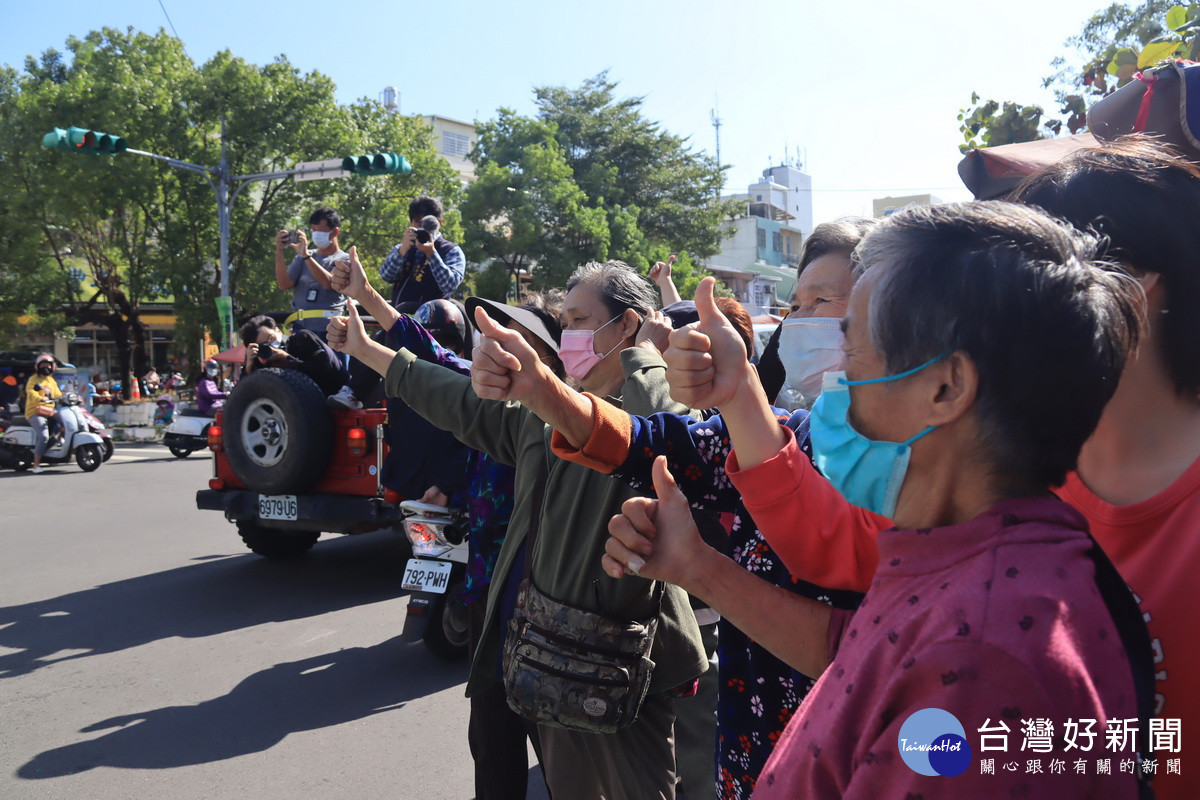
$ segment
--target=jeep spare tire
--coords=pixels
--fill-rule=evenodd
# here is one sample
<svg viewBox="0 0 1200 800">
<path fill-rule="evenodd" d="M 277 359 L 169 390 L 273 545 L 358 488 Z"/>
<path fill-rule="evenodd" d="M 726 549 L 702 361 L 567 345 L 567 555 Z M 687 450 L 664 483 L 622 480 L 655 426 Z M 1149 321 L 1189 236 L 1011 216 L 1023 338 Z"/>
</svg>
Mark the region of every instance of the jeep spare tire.
<svg viewBox="0 0 1200 800">
<path fill-rule="evenodd" d="M 257 370 L 242 378 L 231 392 L 224 408 L 223 429 L 224 448 L 233 473 L 249 489 L 266 494 L 296 493 L 305 491 L 322 475 L 328 464 L 332 449 L 333 425 L 324 394 L 308 376 L 291 369 L 266 368 Z"/>
</svg>

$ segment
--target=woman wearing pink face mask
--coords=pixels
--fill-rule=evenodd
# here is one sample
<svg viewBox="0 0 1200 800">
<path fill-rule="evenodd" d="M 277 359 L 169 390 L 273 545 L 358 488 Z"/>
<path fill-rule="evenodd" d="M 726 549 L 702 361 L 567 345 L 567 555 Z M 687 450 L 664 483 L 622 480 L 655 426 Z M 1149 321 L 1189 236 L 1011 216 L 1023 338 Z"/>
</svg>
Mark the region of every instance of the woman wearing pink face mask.
<svg viewBox="0 0 1200 800">
<path fill-rule="evenodd" d="M 636 721 L 613 734 L 584 733 L 546 725 L 537 726 L 545 772 L 552 796 L 620 800 L 670 800 L 675 797 L 674 696 L 704 671 L 708 663 L 687 594 L 669 585 L 657 601 L 657 582 L 613 581 L 600 568 L 609 519 L 638 491 L 582 465 L 560 460 L 550 452 L 551 431 L 536 413 L 541 403 L 579 403 L 582 397 L 553 376 L 541 353 L 516 332 L 500 328 L 480 307 L 473 321 L 482 334 L 472 355 L 471 379 L 418 359 L 404 349 L 396 353 L 366 337 L 356 314 L 331 321 L 328 331 L 331 346 L 355 357 L 385 377 L 388 396 L 400 398 L 418 413 L 468 446 L 516 468 L 514 494 L 517 500 L 493 574 L 482 631 L 467 688 L 469 696 L 500 680 L 500 650 L 529 558 L 531 580 L 539 591 L 559 601 L 618 621 L 659 618 L 650 654 L 654 669 Z M 624 263 L 613 261 L 580 266 L 567 284 L 559 355 L 568 373 L 585 391 L 605 397 L 637 414 L 684 413 L 687 409 L 670 399 L 660 358 L 656 369 L 639 361 L 650 351 L 632 346 L 643 320 L 652 315 L 656 299 L 649 283 Z M 525 543 L 532 525 L 538 533 L 531 554 Z"/>
</svg>

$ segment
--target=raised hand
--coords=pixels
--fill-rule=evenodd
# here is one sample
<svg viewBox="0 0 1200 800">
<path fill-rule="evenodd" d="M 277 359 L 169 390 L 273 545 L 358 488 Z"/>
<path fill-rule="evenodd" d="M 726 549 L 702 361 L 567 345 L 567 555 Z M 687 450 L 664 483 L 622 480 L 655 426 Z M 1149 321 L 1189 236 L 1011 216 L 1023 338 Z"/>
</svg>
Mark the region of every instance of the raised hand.
<svg viewBox="0 0 1200 800">
<path fill-rule="evenodd" d="M 330 282 L 333 290 L 355 299 L 361 299 L 368 285 L 365 272 L 358 258 L 356 246 L 351 246 L 348 252 L 349 258 L 340 260 L 336 262 L 330 274 Z"/>
<path fill-rule="evenodd" d="M 606 573 L 615 578 L 630 574 L 680 585 L 687 589 L 694 583 L 699 556 L 703 555 L 707 546 L 700 537 L 688 503 L 668 469 L 665 456 L 658 456 L 652 468 L 653 484 L 659 499 L 633 498 L 623 503 L 622 512 L 609 521 L 609 535 L 602 564 Z"/>
<path fill-rule="evenodd" d="M 542 364 L 536 352 L 519 333 L 499 325 L 489 317 L 482 306 L 475 309 L 475 319 L 481 334 L 472 355 L 471 383 L 477 395 L 483 399 L 524 401 L 544 385 L 544 381 L 558 380 Z"/>
<path fill-rule="evenodd" d="M 733 326 L 716 305 L 713 294 L 714 278 L 706 277 L 698 285 L 695 298 L 699 322 L 673 331 L 669 338 L 669 346 L 664 355 L 671 398 L 692 408 L 718 408 L 731 400 L 749 376 L 750 368 L 744 343 Z"/>
<path fill-rule="evenodd" d="M 634 339 L 634 345 L 662 354 L 668 347 L 670 334 L 672 329 L 670 320 L 660 311 L 652 311 L 646 318 L 640 327 Z"/>
<path fill-rule="evenodd" d="M 356 308 L 354 302 L 347 302 L 347 317 L 332 317 L 327 326 L 327 338 L 329 346 L 335 351 L 342 352 L 357 358 L 361 358 L 363 352 L 370 342 Z"/>
</svg>

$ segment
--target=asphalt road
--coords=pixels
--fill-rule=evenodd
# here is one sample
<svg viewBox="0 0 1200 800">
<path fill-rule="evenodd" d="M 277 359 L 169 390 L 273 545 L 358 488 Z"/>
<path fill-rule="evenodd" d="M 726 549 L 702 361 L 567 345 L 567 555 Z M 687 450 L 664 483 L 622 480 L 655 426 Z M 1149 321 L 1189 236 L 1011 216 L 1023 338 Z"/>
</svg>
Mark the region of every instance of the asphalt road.
<svg viewBox="0 0 1200 800">
<path fill-rule="evenodd" d="M 120 445 L 112 460 L 88 475 L 71 463 L 37 475 L 0 472 L 0 799 L 81 798 L 92 800 L 227 798 L 318 798 L 460 800 L 473 797 L 473 770 L 466 741 L 467 702 L 463 696 L 466 666 L 438 661 L 421 644 L 400 642 L 405 600 L 398 586 L 406 550 L 391 532 L 322 539 L 305 559 L 271 563 L 245 550 L 233 527 L 216 513 L 196 511 L 193 492 L 205 486 L 212 466 L 202 454 L 175 460 L 161 445 Z M 547 796 L 536 767 L 532 768 L 530 799 Z"/>
</svg>

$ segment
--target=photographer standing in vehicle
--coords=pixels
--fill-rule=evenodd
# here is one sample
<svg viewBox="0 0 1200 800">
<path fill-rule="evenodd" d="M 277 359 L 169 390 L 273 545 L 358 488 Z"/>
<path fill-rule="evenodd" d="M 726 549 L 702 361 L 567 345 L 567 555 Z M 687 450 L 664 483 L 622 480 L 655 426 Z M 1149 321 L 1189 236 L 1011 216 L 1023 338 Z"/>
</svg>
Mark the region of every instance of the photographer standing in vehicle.
<svg viewBox="0 0 1200 800">
<path fill-rule="evenodd" d="M 405 231 L 402 241 L 394 247 L 380 267 L 380 277 L 393 284 L 391 305 L 402 313 L 411 314 L 424 303 L 436 299 L 448 299 L 464 278 L 465 257 L 460 246 L 441 235 L 441 225 L 444 212 L 440 201 L 428 196 L 419 196 L 409 204 L 410 227 Z"/>
<path fill-rule="evenodd" d="M 338 245 L 341 217 L 332 207 L 323 206 L 316 209 L 308 219 L 316 249 L 309 251 L 306 233 L 298 229 L 294 231 L 280 230 L 276 235 L 275 274 L 278 287 L 293 294 L 292 306 L 296 311 L 285 320 L 284 327 L 291 326 L 291 331 L 310 330 L 325 342 L 328 319 L 345 313 L 346 298 L 331 288 L 330 275 L 334 262 L 348 256 Z M 294 247 L 298 254 L 288 263 L 285 258 L 286 247 Z"/>
</svg>

